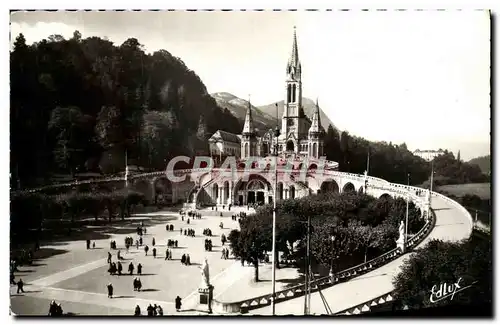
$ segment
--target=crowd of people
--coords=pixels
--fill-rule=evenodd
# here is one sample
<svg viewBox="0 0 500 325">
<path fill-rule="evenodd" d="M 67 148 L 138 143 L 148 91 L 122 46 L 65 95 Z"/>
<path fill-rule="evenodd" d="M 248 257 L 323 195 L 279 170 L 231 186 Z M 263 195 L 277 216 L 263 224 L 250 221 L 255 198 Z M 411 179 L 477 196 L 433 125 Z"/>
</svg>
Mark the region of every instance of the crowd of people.
<svg viewBox="0 0 500 325">
<path fill-rule="evenodd" d="M 147 308 L 146 307 L 147 316 L 151 317 L 152 316 L 162 316 L 164 315 L 162 307 L 160 305 L 154 304 L 153 305 L 149 304 Z M 180 310 L 182 306 L 182 299 L 178 295 L 175 299 L 175 305 L 176 311 L 180 311 Z M 141 316 L 142 314 L 141 309 L 139 305 L 136 305 L 134 312 L 134 316 Z"/>
<path fill-rule="evenodd" d="M 181 258 L 181 263 L 186 266 L 191 265 L 190 255 L 188 254 L 183 254 Z"/>
<path fill-rule="evenodd" d="M 113 276 L 120 276 L 126 273 L 131 276 L 135 273 L 137 276 L 133 278 L 133 291 L 140 292 L 143 286 L 140 278 L 143 274 L 143 266 L 140 262 L 135 265 L 133 261 L 128 262 L 127 271 L 123 270 L 126 265 L 121 255 L 121 251 L 117 246 L 116 240 L 110 240 L 109 248 L 116 251 L 116 261 L 113 261 L 113 255 L 110 250 L 107 254 L 108 273 Z M 134 239 L 131 235 L 124 238 L 124 246 L 128 254 L 129 248 L 135 245 L 138 251 L 142 245 L 146 257 L 150 250 L 150 246 L 144 244 L 143 236 L 148 232 L 142 221 L 139 227 L 137 226 L 136 231 L 138 238 Z M 24 293 L 22 278 L 15 282 L 14 271 L 17 271 L 17 266 L 24 264 L 31 264 L 34 255 L 31 250 L 22 256 L 22 262 L 19 258 L 11 260 L 11 276 L 10 280 L 11 284 L 18 286 L 17 293 Z M 178 240 L 168 239 L 167 242 L 168 247 L 165 252 L 165 260 L 173 260 L 172 248 L 179 248 Z M 149 304 L 146 309 L 148 316 L 163 316 L 163 310 L 161 306 Z M 63 314 L 61 305 L 52 300 L 49 307 L 49 316 L 58 316 Z M 190 218 L 197 219 L 202 219 L 201 213 L 194 211 L 188 211 L 186 223 L 190 225 Z M 191 228 L 180 229 L 180 234 L 185 236 L 196 237 L 195 229 Z M 191 265 L 191 256 L 186 253 L 181 256 L 180 260 L 182 264 L 187 266 Z M 213 244 L 210 238 L 204 239 L 205 251 L 212 252 Z M 110 281 L 106 286 L 109 299 L 113 298 L 114 290 L 113 284 Z M 221 259 L 228 259 L 230 252 L 229 248 L 223 247 L 221 253 Z M 156 239 L 152 237 L 151 243 L 153 256 L 155 259 L 157 255 L 156 244 Z M 96 248 L 96 243 L 89 239 L 86 239 L 86 249 Z M 175 301 L 176 310 L 179 311 L 182 304 L 181 299 L 178 295 Z M 203 236 L 212 237 L 213 233 L 209 227 L 203 230 Z M 172 223 L 165 226 L 166 231 L 174 232 L 174 226 Z M 222 246 L 228 241 L 226 235 L 222 234 L 220 238 Z M 138 304 L 135 309 L 134 315 L 138 316 L 141 315 L 141 309 Z M 242 212 L 231 217 L 234 220 L 247 214 Z M 223 230 L 223 223 L 220 222 L 219 227 Z M 182 219 L 184 222 L 184 214 L 181 212 Z"/>
<path fill-rule="evenodd" d="M 61 304 L 55 303 L 57 302 L 53 300 L 50 304 L 49 306 L 49 310 L 48 315 L 51 316 L 62 316 L 63 314 L 63 310 Z"/>
<path fill-rule="evenodd" d="M 167 247 L 174 248 L 174 247 L 177 248 L 178 246 L 178 242 L 179 241 L 175 240 L 168 239 L 167 242 Z"/>
<path fill-rule="evenodd" d="M 225 259 L 226 261 L 229 257 L 229 249 L 225 247 L 224 247 L 221 252 L 221 259 Z"/>
<path fill-rule="evenodd" d="M 205 251 L 211 252 L 213 247 L 211 239 L 205 239 Z"/>
<path fill-rule="evenodd" d="M 163 316 L 163 310 L 161 306 L 159 305 L 154 304 L 154 305 L 149 304 L 147 308 L 146 307 L 147 312 L 147 316 Z M 141 310 L 139 305 L 136 305 L 134 313 L 134 316 L 141 316 Z"/>
</svg>

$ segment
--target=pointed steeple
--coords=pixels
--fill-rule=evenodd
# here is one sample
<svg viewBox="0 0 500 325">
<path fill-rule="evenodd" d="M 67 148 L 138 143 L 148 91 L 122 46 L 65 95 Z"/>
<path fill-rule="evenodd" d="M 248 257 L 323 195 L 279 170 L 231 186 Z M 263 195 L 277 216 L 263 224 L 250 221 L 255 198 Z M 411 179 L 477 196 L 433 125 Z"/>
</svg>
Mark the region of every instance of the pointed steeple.
<svg viewBox="0 0 500 325">
<path fill-rule="evenodd" d="M 251 106 L 250 100 L 250 96 L 249 94 L 248 107 L 244 123 L 243 132 L 241 132 L 245 135 L 253 135 L 255 131 L 254 129 L 253 122 Z"/>
<path fill-rule="evenodd" d="M 300 80 L 301 64 L 299 58 L 296 32 L 296 28 L 294 25 L 293 41 L 291 54 L 287 65 L 287 72 L 288 74 L 293 76 L 293 77 L 297 76 Z"/>
<path fill-rule="evenodd" d="M 317 97 L 315 108 L 312 119 L 311 126 L 309 130 L 309 133 L 320 133 L 321 129 L 320 113 L 319 108 L 318 99 Z"/>
</svg>

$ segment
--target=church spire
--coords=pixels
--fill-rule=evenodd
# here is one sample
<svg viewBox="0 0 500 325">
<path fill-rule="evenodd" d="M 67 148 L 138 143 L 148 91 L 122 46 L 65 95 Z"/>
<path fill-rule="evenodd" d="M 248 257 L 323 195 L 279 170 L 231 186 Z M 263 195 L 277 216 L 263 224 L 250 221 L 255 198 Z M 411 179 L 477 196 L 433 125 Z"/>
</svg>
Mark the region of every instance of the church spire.
<svg viewBox="0 0 500 325">
<path fill-rule="evenodd" d="M 298 53 L 298 48 L 296 31 L 296 27 L 294 25 L 294 28 L 292 50 L 288 63 L 287 68 L 287 72 L 288 74 L 294 76 L 292 77 L 298 76 L 296 77 L 300 78 L 301 66 Z"/>
<path fill-rule="evenodd" d="M 310 130 L 309 128 L 309 133 L 320 133 L 321 129 L 320 113 L 319 108 L 318 99 L 317 97 L 316 102 L 315 109 L 313 115 Z"/>
<path fill-rule="evenodd" d="M 243 134 L 251 135 L 254 134 L 254 131 L 252 113 L 250 100 L 250 96 L 249 94 L 248 106 L 243 129 Z"/>
</svg>

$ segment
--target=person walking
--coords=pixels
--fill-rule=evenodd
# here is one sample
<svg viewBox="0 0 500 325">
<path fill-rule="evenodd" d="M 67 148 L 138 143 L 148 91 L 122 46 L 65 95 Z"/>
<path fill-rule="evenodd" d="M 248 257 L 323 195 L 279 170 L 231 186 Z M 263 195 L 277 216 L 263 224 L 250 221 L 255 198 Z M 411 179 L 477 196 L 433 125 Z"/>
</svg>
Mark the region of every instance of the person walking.
<svg viewBox="0 0 500 325">
<path fill-rule="evenodd" d="M 107 286 L 108 294 L 108 298 L 110 298 L 110 300 L 113 296 L 113 287 L 111 283 L 110 282 Z"/>
<path fill-rule="evenodd" d="M 24 283 L 21 278 L 20 278 L 18 282 L 17 283 L 17 294 L 21 293 L 19 292 L 24 293 L 23 287 L 24 285 Z"/>
<path fill-rule="evenodd" d="M 175 300 L 175 307 L 177 312 L 179 312 L 181 308 L 182 304 L 182 300 L 178 295 Z"/>
</svg>

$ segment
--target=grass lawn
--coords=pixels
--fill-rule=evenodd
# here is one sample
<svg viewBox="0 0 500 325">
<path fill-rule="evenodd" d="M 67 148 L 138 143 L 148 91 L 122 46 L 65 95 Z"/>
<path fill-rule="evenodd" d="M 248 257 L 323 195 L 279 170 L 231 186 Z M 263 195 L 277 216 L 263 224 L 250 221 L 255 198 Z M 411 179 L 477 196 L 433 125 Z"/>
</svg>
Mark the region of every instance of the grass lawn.
<svg viewBox="0 0 500 325">
<path fill-rule="evenodd" d="M 462 184 L 448 185 L 440 186 L 438 189 L 459 197 L 461 197 L 467 194 L 479 196 L 481 199 L 486 200 L 491 198 L 491 183 L 471 183 L 469 184 Z"/>
</svg>

